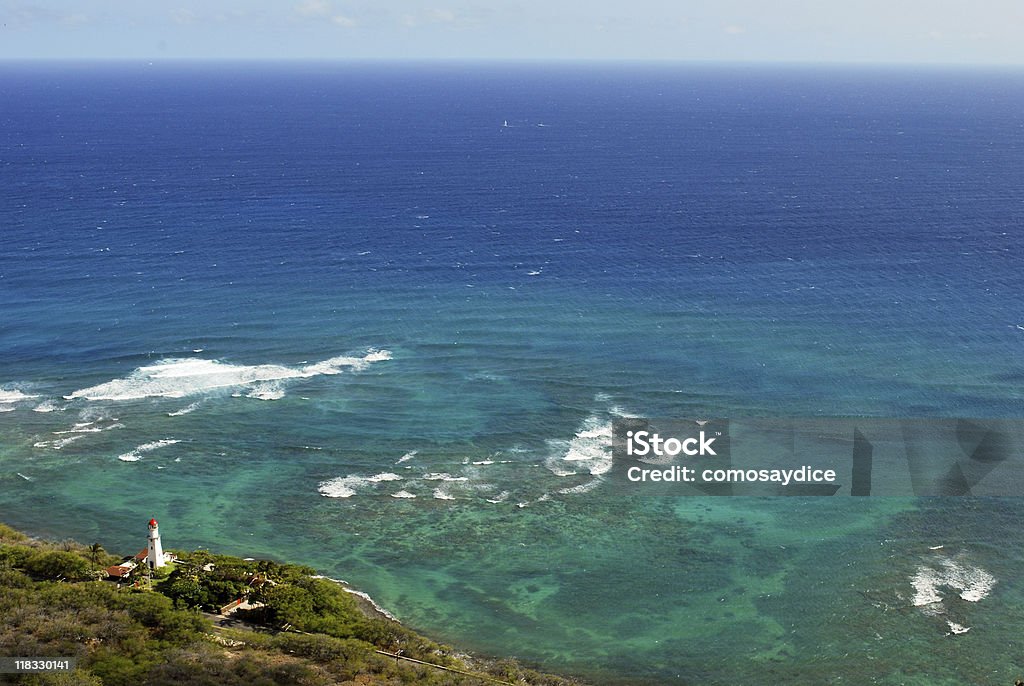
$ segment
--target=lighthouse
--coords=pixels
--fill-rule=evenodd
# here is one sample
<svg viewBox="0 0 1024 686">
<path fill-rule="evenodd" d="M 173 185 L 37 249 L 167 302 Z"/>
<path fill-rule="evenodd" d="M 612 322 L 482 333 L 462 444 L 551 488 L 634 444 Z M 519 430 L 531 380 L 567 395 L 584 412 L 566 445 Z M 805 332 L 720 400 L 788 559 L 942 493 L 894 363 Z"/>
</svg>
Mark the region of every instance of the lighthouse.
<svg viewBox="0 0 1024 686">
<path fill-rule="evenodd" d="M 154 570 L 163 567 L 166 561 L 163 553 L 157 520 L 154 518 L 149 521 L 148 528 L 148 546 L 147 550 L 149 567 Z"/>
</svg>

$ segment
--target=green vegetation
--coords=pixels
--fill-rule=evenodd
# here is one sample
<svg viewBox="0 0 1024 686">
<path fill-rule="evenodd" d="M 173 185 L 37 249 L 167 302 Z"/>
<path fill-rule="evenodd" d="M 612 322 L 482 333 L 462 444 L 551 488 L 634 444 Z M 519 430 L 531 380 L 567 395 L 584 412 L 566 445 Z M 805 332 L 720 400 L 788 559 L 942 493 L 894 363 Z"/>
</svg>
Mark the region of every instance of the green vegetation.
<svg viewBox="0 0 1024 686">
<path fill-rule="evenodd" d="M 264 561 L 248 561 L 201 551 L 180 554 L 181 562 L 155 575 L 151 584 L 138 577 L 120 585 L 104 580 L 104 569 L 121 561 L 100 546 L 37 541 L 0 523 L 0 653 L 6 656 L 75 657 L 79 666 L 72 674 L 0 675 L 0 683 L 90 686 L 188 685 L 244 686 L 356 684 L 362 685 L 515 683 L 557 686 L 574 682 L 524 669 L 509 660 L 495 663 L 465 657 L 369 610 L 363 601 L 333 582 L 319 577 L 308 567 Z M 238 629 L 219 626 L 199 612 L 216 610 L 240 598 L 247 598 L 254 607 L 236 612 Z M 380 650 L 446 667 L 451 671 L 382 655 Z"/>
</svg>

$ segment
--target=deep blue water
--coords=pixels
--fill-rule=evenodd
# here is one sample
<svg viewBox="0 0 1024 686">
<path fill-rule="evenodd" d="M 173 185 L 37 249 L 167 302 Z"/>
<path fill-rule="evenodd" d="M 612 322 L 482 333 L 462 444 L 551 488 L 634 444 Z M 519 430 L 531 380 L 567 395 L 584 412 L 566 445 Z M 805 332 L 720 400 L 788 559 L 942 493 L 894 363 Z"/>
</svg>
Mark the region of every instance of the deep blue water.
<svg viewBox="0 0 1024 686">
<path fill-rule="evenodd" d="M 706 514 L 601 498 L 601 491 L 557 492 L 590 480 L 557 475 L 567 456 L 601 459 L 600 428 L 616 414 L 721 415 L 1021 416 L 1024 395 L 1024 269 L 1024 74 L 1014 72 L 667 66 L 0 64 L 0 417 L 0 517 L 32 531 L 133 546 L 142 522 L 157 514 L 173 548 L 205 545 L 306 561 L 368 589 L 414 626 L 487 653 L 514 652 L 537 664 L 602 680 L 688 678 L 723 684 L 773 660 L 785 678 L 817 673 L 793 656 L 823 655 L 821 644 L 776 653 L 787 611 L 798 625 L 808 609 L 757 601 L 715 617 L 715 631 L 703 633 L 638 600 L 644 620 L 621 626 L 631 607 L 606 608 L 608 598 L 580 591 L 618 583 L 637 556 L 665 557 L 664 508 L 691 525 Z M 801 504 L 719 505 L 708 516 L 722 566 L 783 590 L 841 545 L 866 551 L 863 575 L 882 575 L 894 595 L 907 591 L 909 577 L 872 564 L 875 538 L 925 543 L 917 505 L 903 501 L 838 513 L 847 525 L 805 537 L 822 545 L 766 571 L 742 555 L 753 544 L 775 549 L 805 539 L 775 541 L 793 520 L 820 527 L 823 504 Z M 754 611 L 766 619 L 764 645 L 745 644 L 739 633 Z M 655 644 L 668 625 L 695 648 L 666 656 Z M 688 558 L 662 567 L 668 587 L 694 575 Z M 607 649 L 609 639 L 635 636 L 628 655 Z M 540 544 L 528 571 L 508 562 Z M 727 659 L 738 650 L 760 655 L 744 668 Z M 53 524 L 54 511 L 74 514 L 70 530 Z M 625 507 L 633 525 L 615 529 Z M 977 541 L 981 526 L 956 540 Z M 364 481 L 391 472 L 403 479 Z"/>
</svg>

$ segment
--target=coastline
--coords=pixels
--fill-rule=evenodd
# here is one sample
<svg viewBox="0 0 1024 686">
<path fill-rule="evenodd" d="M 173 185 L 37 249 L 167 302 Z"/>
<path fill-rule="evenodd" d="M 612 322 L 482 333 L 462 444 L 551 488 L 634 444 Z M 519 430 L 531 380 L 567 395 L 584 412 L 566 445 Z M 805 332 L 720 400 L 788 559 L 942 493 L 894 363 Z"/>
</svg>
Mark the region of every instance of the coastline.
<svg viewBox="0 0 1024 686">
<path fill-rule="evenodd" d="M 11 528 L 0 521 L 0 609 L 27 586 L 45 595 L 55 586 L 63 590 L 92 584 L 94 589 L 86 595 L 107 594 L 116 599 L 158 598 L 168 609 L 195 623 L 202 638 L 243 656 L 248 651 L 256 662 L 273 663 L 261 653 L 288 645 L 286 653 L 303 655 L 291 643 L 307 641 L 319 647 L 309 651 L 312 660 L 328 651 L 320 643 L 362 643 L 362 658 L 376 658 L 368 673 L 402 671 L 405 683 L 489 683 L 583 686 L 580 680 L 533 671 L 510 659 L 474 655 L 438 643 L 404 626 L 395 616 L 365 592 L 350 586 L 346 581 L 317 574 L 312 568 L 267 560 L 220 555 L 206 550 L 190 553 L 175 550 L 173 561 L 156 570 L 140 565 L 147 571 L 116 580 L 103 575 L 118 566 L 103 568 L 106 563 L 119 557 L 108 553 L 98 542 L 88 546 L 72 540 L 52 541 Z M 261 579 L 261 600 L 240 608 L 184 608 L 179 594 L 182 578 L 203 571 L 228 570 L 235 564 L 250 578 L 249 585 L 254 590 L 253 580 Z M 296 627 L 291 621 L 280 624 L 281 610 L 287 603 L 276 589 L 291 588 L 298 575 L 315 584 L 324 583 L 313 602 L 344 613 L 346 604 L 326 589 L 338 589 L 364 621 L 351 615 L 336 617 L 345 628 L 339 632 L 329 624 Z M 85 679 L 91 674 L 80 666 L 92 664 L 93 638 L 75 642 L 78 678 Z M 18 636 L 18 627 L 9 627 L 7 635 L 0 631 L 0 655 L 10 653 L 10 631 L 14 629 L 17 644 L 37 638 L 33 635 Z M 67 608 L 50 601 L 43 605 L 46 625 L 57 621 Z M 69 650 L 67 643 L 55 652 L 40 649 L 37 656 L 60 657 Z M 102 684 L 131 683 L 116 677 L 103 676 Z M 448 676 L 437 682 L 430 672 Z M 385 658 L 394 662 L 383 666 L 379 661 Z M 87 636 L 89 631 L 79 631 L 76 636 Z M 408 671 L 419 673 L 410 680 Z M 124 556 L 123 564 L 134 558 Z"/>
</svg>

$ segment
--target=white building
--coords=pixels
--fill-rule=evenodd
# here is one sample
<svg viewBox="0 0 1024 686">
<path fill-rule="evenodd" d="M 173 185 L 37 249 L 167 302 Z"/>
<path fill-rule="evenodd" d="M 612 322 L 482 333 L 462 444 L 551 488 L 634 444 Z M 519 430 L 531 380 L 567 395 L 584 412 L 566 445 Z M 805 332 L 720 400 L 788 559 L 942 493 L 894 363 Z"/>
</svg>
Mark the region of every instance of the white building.
<svg viewBox="0 0 1024 686">
<path fill-rule="evenodd" d="M 148 530 L 148 543 L 146 560 L 151 570 L 154 570 L 163 567 L 168 561 L 163 552 L 158 526 L 157 519 L 153 518 L 149 521 Z"/>
</svg>

